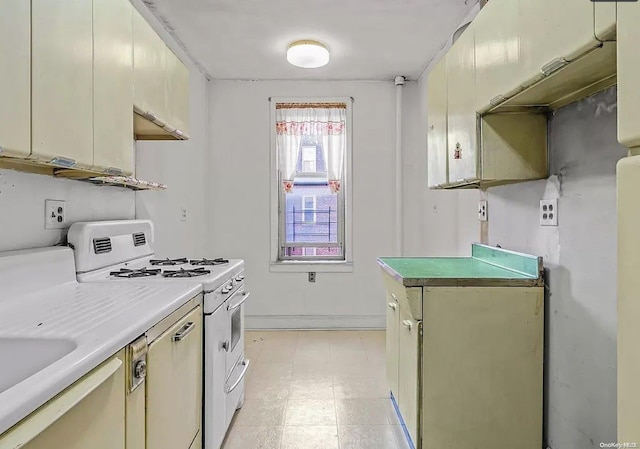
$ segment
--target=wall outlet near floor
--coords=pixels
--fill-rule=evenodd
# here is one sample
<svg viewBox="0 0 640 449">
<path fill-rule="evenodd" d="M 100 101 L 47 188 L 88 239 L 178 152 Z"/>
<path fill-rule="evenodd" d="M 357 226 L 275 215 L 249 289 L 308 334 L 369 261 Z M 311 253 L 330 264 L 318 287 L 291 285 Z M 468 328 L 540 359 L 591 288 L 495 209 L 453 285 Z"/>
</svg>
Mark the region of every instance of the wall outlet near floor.
<svg viewBox="0 0 640 449">
<path fill-rule="evenodd" d="M 66 227 L 67 220 L 66 209 L 66 202 L 59 200 L 45 200 L 45 229 L 62 229 Z"/>
<path fill-rule="evenodd" d="M 308 281 L 312 283 L 315 283 L 316 279 L 316 273 L 314 272 L 309 272 L 308 275 Z"/>
<path fill-rule="evenodd" d="M 480 200 L 478 204 L 478 219 L 481 221 L 487 221 L 488 219 L 488 202 L 485 200 Z"/>
<path fill-rule="evenodd" d="M 180 216 L 180 220 L 183 221 L 187 221 L 188 217 L 187 210 L 186 208 L 181 208 Z"/>
<path fill-rule="evenodd" d="M 558 206 L 557 199 L 544 199 L 540 201 L 540 226 L 558 226 Z"/>
</svg>

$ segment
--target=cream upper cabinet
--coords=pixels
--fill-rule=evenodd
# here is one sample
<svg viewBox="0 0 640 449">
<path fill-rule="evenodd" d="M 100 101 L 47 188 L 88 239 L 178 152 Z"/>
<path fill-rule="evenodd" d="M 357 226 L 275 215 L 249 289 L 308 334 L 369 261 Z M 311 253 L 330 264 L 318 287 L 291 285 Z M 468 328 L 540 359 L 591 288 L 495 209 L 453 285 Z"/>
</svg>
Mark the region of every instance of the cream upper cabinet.
<svg viewBox="0 0 640 449">
<path fill-rule="evenodd" d="M 189 70 L 175 54 L 168 48 L 166 48 L 166 98 L 167 104 L 166 109 L 168 114 L 167 119 L 167 124 L 184 134 L 189 134 Z"/>
<path fill-rule="evenodd" d="M 133 15 L 134 53 L 134 104 L 140 111 L 152 114 L 162 122 L 167 123 L 166 96 L 165 92 L 166 86 L 166 60 L 167 52 L 166 45 L 144 18 L 134 8 Z"/>
<path fill-rule="evenodd" d="M 478 175 L 477 170 L 478 155 L 477 150 L 477 122 L 475 104 L 475 66 L 474 23 L 470 25 L 454 44 L 446 55 L 447 87 L 448 166 L 449 170 L 449 183 L 458 183 L 476 179 Z"/>
<path fill-rule="evenodd" d="M 491 0 L 477 17 L 474 22 L 475 26 L 476 108 L 477 112 L 484 112 L 519 92 L 522 88 L 518 74 L 520 59 L 520 36 L 518 24 L 518 0 Z"/>
<path fill-rule="evenodd" d="M 81 168 L 93 166 L 93 57 L 92 0 L 68 0 L 62 1 L 32 0 L 32 158 L 64 166 L 71 165 Z"/>
<path fill-rule="evenodd" d="M 616 26 L 617 2 L 594 2 L 594 14 L 595 34 L 596 38 L 602 41 L 616 41 Z"/>
<path fill-rule="evenodd" d="M 148 369 L 146 392 L 147 396 L 146 419 L 147 449 L 189 449 L 200 429 L 202 400 L 202 362 L 203 320 L 201 307 L 198 307 L 170 328 L 150 345 L 147 359 Z"/>
<path fill-rule="evenodd" d="M 519 30 L 520 52 L 520 63 L 517 67 L 519 74 L 517 78 L 521 80 L 524 86 L 529 86 L 543 77 L 543 72 L 552 72 L 557 65 L 562 63 L 563 58 L 570 61 L 599 44 L 594 35 L 594 5 L 591 1 L 577 0 L 517 0 L 519 11 L 517 25 Z"/>
<path fill-rule="evenodd" d="M 617 110 L 618 118 L 618 139 L 621 144 L 629 148 L 640 147 L 640 116 L 638 112 L 638 106 L 640 102 L 640 90 L 637 83 L 640 78 L 640 59 L 638 55 L 638 49 L 640 45 L 640 3 L 626 3 L 622 2 L 617 5 L 618 12 L 617 21 L 617 62 L 618 106 Z"/>
<path fill-rule="evenodd" d="M 398 372 L 399 354 L 399 332 L 400 313 L 398 301 L 387 291 L 386 331 L 386 370 L 388 386 L 392 394 L 397 397 L 398 393 L 399 371 Z"/>
<path fill-rule="evenodd" d="M 429 74 L 427 98 L 428 126 L 428 183 L 430 187 L 436 187 L 440 185 L 446 185 L 448 181 L 447 131 L 447 86 L 446 59 L 444 58 L 437 63 Z"/>
<path fill-rule="evenodd" d="M 30 2 L 23 0 L 1 0 L 0 5 L 0 53 L 2 60 L 0 67 L 0 96 L 2 103 L 0 107 L 0 155 L 18 157 L 28 157 L 31 149 L 31 44 L 31 7 Z"/>
<path fill-rule="evenodd" d="M 93 0 L 94 60 L 94 137 L 93 141 L 94 155 L 94 169 L 115 173 L 121 172 L 128 175 L 134 172 L 133 134 L 133 120 L 132 116 L 133 96 L 133 37 L 132 20 L 133 8 L 128 0 Z"/>
</svg>

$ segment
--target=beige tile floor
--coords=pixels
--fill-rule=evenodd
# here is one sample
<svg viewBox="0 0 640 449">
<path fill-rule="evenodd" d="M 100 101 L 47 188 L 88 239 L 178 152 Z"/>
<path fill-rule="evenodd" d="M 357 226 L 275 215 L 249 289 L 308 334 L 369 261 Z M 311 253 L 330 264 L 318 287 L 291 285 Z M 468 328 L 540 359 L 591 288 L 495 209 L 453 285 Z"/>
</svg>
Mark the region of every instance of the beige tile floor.
<svg viewBox="0 0 640 449">
<path fill-rule="evenodd" d="M 245 388 L 245 404 L 235 416 L 223 447 L 225 449 L 409 449 L 390 400 L 385 379 L 385 331 L 248 331 L 245 337 L 245 353 L 251 361 Z"/>
</svg>

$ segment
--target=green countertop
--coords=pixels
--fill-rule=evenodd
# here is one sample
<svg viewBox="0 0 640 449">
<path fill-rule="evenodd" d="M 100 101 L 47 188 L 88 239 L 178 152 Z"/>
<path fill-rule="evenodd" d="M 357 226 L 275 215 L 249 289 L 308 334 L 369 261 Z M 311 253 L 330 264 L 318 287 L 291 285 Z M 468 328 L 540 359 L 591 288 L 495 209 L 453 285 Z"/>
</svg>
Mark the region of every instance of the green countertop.
<svg viewBox="0 0 640 449">
<path fill-rule="evenodd" d="M 542 285 L 542 259 L 537 257 L 485 246 L 474 244 L 472 248 L 472 257 L 466 258 L 402 258 L 386 257 L 378 258 L 378 262 L 382 269 L 406 286 L 432 286 L 461 285 L 468 286 L 497 285 L 511 286 L 534 285 Z"/>
</svg>

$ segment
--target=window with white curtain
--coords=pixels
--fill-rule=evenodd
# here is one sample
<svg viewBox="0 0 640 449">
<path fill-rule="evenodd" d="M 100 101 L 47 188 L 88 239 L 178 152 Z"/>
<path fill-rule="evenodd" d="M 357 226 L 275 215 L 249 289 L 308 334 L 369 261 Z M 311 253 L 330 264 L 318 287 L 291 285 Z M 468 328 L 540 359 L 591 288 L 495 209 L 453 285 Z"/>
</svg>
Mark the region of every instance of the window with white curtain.
<svg viewBox="0 0 640 449">
<path fill-rule="evenodd" d="M 324 261 L 348 261 L 347 231 L 349 218 L 346 193 L 349 189 L 348 168 L 350 157 L 350 142 L 351 106 L 350 101 L 276 102 L 272 104 L 272 121 L 274 141 L 272 154 L 274 187 L 275 193 L 272 197 L 277 213 L 277 246 L 274 262 L 305 261 L 312 263 Z"/>
</svg>

